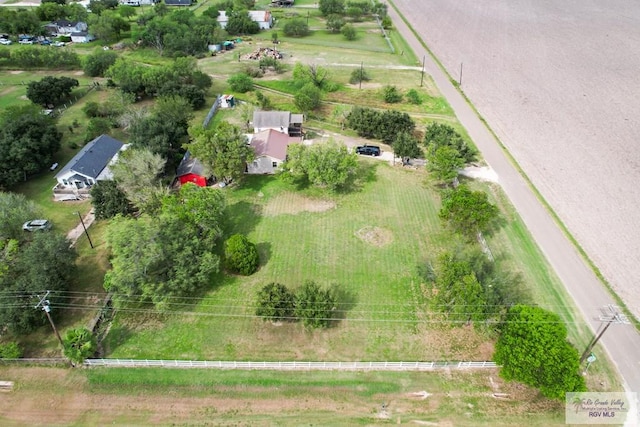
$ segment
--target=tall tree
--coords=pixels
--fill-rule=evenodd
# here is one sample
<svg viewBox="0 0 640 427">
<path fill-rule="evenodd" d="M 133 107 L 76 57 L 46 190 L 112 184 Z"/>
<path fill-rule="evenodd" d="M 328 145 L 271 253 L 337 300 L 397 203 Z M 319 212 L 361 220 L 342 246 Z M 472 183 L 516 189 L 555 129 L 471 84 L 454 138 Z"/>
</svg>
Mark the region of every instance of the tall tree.
<svg viewBox="0 0 640 427">
<path fill-rule="evenodd" d="M 115 181 L 98 181 L 98 183 L 91 188 L 91 202 L 94 209 L 96 219 L 106 219 L 111 218 L 119 214 L 125 216 L 133 212 L 133 207 L 131 203 L 127 198 L 125 193 L 118 187 Z"/>
<path fill-rule="evenodd" d="M 305 113 L 308 113 L 315 110 L 319 108 L 321 104 L 321 90 L 312 83 L 310 82 L 303 86 L 298 90 L 294 96 L 294 103 L 299 110 Z"/>
<path fill-rule="evenodd" d="M 442 205 L 439 215 L 443 222 L 453 230 L 469 239 L 473 240 L 478 232 L 484 232 L 489 231 L 497 219 L 499 214 L 498 208 L 489 201 L 486 193 L 482 191 L 472 191 L 465 185 L 459 185 L 456 189 L 450 190 L 445 193 L 443 198 Z"/>
<path fill-rule="evenodd" d="M 212 129 L 205 129 L 201 127 L 196 127 L 191 129 L 192 142 L 184 146 L 192 155 L 200 160 L 205 167 L 212 171 L 216 178 L 228 183 L 242 178 L 246 168 L 246 164 L 254 159 L 255 154 L 251 146 L 247 145 L 247 139 L 240 128 L 227 122 L 222 122 Z"/>
<path fill-rule="evenodd" d="M 283 165 L 283 176 L 301 182 L 309 182 L 317 186 L 326 187 L 332 190 L 337 190 L 347 185 L 353 177 L 357 166 L 357 154 L 349 153 L 345 145 L 332 140 L 322 144 L 315 144 L 311 146 L 306 146 L 302 144 L 292 144 L 288 146 L 287 160 Z"/>
<path fill-rule="evenodd" d="M 74 365 L 82 363 L 86 358 L 93 356 L 97 349 L 97 344 L 95 336 L 87 328 L 81 327 L 83 328 L 74 328 L 67 330 L 64 336 L 63 341 L 64 348 L 63 353 Z"/>
<path fill-rule="evenodd" d="M 333 313 L 336 307 L 337 299 L 333 289 L 329 288 L 324 289 L 312 281 L 307 281 L 296 291 L 295 298 L 295 316 L 300 319 L 304 325 L 311 328 L 328 327 L 333 319 Z"/>
<path fill-rule="evenodd" d="M 567 331 L 565 326 L 558 315 L 541 308 L 522 305 L 516 305 L 509 310 L 507 318 L 502 327 L 500 336 L 496 345 L 494 360 L 501 366 L 500 375 L 507 380 L 516 380 L 540 389 L 544 396 L 562 400 L 567 392 L 579 392 L 586 391 L 585 380 L 579 372 L 579 353 L 567 340 Z"/>
<path fill-rule="evenodd" d="M 181 144 L 187 141 L 189 122 L 193 116 L 191 105 L 187 99 L 177 96 L 159 97 L 149 114 L 133 121 L 130 125 L 129 132 L 131 137 L 130 141 L 133 147 L 146 148 L 161 156 L 167 160 L 167 168 L 173 170 L 179 161 Z"/>
<path fill-rule="evenodd" d="M 406 132 L 401 132 L 397 136 L 392 145 L 395 157 L 400 157 L 404 164 L 408 164 L 410 159 L 414 158 L 418 158 L 422 156 L 422 151 L 419 146 L 417 140 L 410 134 Z"/>
<path fill-rule="evenodd" d="M 34 202 L 27 199 L 24 195 L 10 192 L 0 192 L 0 242 L 10 239 L 14 239 L 20 241 L 26 237 L 22 227 L 25 221 L 39 217 L 39 209 Z"/>
<path fill-rule="evenodd" d="M 0 114 L 0 188 L 8 188 L 51 165 L 53 156 L 60 147 L 61 134 L 57 129 L 53 118 L 42 113 L 40 108 L 34 105 L 10 106 Z"/>
<path fill-rule="evenodd" d="M 474 161 L 476 159 L 477 151 L 474 147 L 467 143 L 455 129 L 449 125 L 437 123 L 434 122 L 428 125 L 425 132 L 424 142 L 429 153 L 435 153 L 435 151 L 444 146 L 450 147 L 458 151 L 460 157 L 467 163 Z"/>
<path fill-rule="evenodd" d="M 115 181 L 118 187 L 135 206 L 142 211 L 151 212 L 155 212 L 159 207 L 161 199 L 167 192 L 166 188 L 161 184 L 161 176 L 166 162 L 165 159 L 147 149 L 129 148 L 119 154 L 118 161 L 110 167 Z"/>
<path fill-rule="evenodd" d="M 465 260 L 458 259 L 448 252 L 439 257 L 435 285 L 436 289 L 432 300 L 435 310 L 446 314 L 447 318 L 454 322 L 467 322 L 483 320 L 487 318 L 489 313 L 485 311 L 484 291 L 470 264 Z"/>
<path fill-rule="evenodd" d="M 112 252 L 112 268 L 105 277 L 105 288 L 125 297 L 115 301 L 119 304 L 123 304 L 131 297 L 154 303 L 158 308 L 170 308 L 174 297 L 189 296 L 210 283 L 211 275 L 219 270 L 219 258 L 215 253 L 215 241 L 219 238 L 224 207 L 224 197 L 219 190 L 186 185 L 179 194 L 165 197 L 160 211 L 153 217 L 144 214 L 137 219 L 117 217 L 110 223 L 107 238 L 107 242 Z"/>
<path fill-rule="evenodd" d="M 83 70 L 85 74 L 91 77 L 100 77 L 104 76 L 107 69 L 115 63 L 118 57 L 118 54 L 110 50 L 97 49 L 94 53 L 86 57 L 83 61 Z"/>
<path fill-rule="evenodd" d="M 438 180 L 445 182 L 451 183 L 454 179 L 458 177 L 459 170 L 464 167 L 464 160 L 456 148 L 444 145 L 446 146 L 441 146 L 436 149 L 429 149 L 427 152 L 427 168 L 434 176 Z"/>
<path fill-rule="evenodd" d="M 33 81 L 28 84 L 27 91 L 27 98 L 34 103 L 45 107 L 59 105 L 64 100 L 69 97 L 74 87 L 78 87 L 79 83 L 77 79 L 66 77 L 59 77 L 47 76 L 39 81 Z"/>
<path fill-rule="evenodd" d="M 295 295 L 285 286 L 278 283 L 272 282 L 263 287 L 258 294 L 258 299 L 256 311 L 256 315 L 266 320 L 292 320 L 294 315 L 295 303 Z"/>
<path fill-rule="evenodd" d="M 14 253 L 0 261 L 5 266 L 0 269 L 5 271 L 0 276 L 0 287 L 3 291 L 4 295 L 0 309 L 0 328 L 7 328 L 12 332 L 17 334 L 30 331 L 36 327 L 46 323 L 46 318 L 42 312 L 34 309 L 27 310 L 23 307 L 33 307 L 35 295 L 43 295 L 47 289 L 52 292 L 49 298 L 54 305 L 59 297 L 58 292 L 67 290 L 70 282 L 75 273 L 76 267 L 75 263 L 76 255 L 66 238 L 54 232 L 33 233 L 31 240 L 18 247 L 14 245 Z"/>
<path fill-rule="evenodd" d="M 319 0 L 318 6 L 321 14 L 324 16 L 335 15 L 344 15 L 345 11 L 345 0 Z"/>
<path fill-rule="evenodd" d="M 88 22 L 92 33 L 97 39 L 109 42 L 113 42 L 118 41 L 121 37 L 122 32 L 129 31 L 131 26 L 129 22 L 120 16 L 119 13 L 113 10 L 106 10 L 99 14 L 92 13 L 89 17 Z"/>
<path fill-rule="evenodd" d="M 255 34 L 260 31 L 260 27 L 257 22 L 253 21 L 246 10 L 240 10 L 238 11 L 234 11 L 230 13 L 227 24 L 225 30 L 231 35 L 240 35 Z"/>
</svg>

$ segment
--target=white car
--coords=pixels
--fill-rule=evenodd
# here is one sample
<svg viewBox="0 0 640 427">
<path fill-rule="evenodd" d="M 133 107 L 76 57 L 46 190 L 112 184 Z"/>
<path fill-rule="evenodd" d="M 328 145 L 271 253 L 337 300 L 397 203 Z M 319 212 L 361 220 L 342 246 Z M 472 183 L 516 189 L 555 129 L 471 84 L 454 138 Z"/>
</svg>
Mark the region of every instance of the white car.
<svg viewBox="0 0 640 427">
<path fill-rule="evenodd" d="M 0 39 L 0 44 L 5 45 L 11 45 L 12 43 L 12 41 L 7 39 Z"/>
<path fill-rule="evenodd" d="M 32 45 L 34 44 L 34 40 L 28 39 L 21 39 L 20 41 L 19 39 L 19 44 L 25 44 Z"/>
<path fill-rule="evenodd" d="M 36 231 L 44 231 L 50 229 L 52 225 L 48 220 L 42 219 L 36 219 L 34 220 L 28 221 L 23 224 L 23 230 L 31 232 Z"/>
<path fill-rule="evenodd" d="M 52 46 L 58 47 L 62 47 L 65 46 L 65 42 L 59 41 L 55 41 L 57 42 L 52 43 Z"/>
</svg>

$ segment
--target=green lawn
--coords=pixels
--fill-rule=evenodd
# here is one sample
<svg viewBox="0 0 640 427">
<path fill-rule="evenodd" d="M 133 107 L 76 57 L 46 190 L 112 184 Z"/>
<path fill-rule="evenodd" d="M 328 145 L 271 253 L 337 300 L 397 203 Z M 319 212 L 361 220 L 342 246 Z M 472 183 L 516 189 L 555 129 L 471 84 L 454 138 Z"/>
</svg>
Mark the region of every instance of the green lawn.
<svg viewBox="0 0 640 427">
<path fill-rule="evenodd" d="M 435 321 L 429 315 L 417 266 L 449 246 L 450 236 L 442 230 L 438 217 L 439 195 L 430 187 L 423 185 L 424 172 L 393 168 L 382 162 L 361 161 L 360 182 L 352 193 L 329 196 L 315 189 L 300 192 L 272 177 L 250 177 L 242 188 L 228 191 L 229 203 L 227 233 L 243 232 L 258 245 L 262 262 L 261 270 L 249 277 L 216 276 L 212 287 L 203 299 L 175 301 L 173 313 L 160 315 L 148 309 L 133 311 L 123 310 L 118 314 L 106 343 L 110 357 L 266 360 L 438 360 L 487 359 L 491 357 L 491 337 L 471 328 L 450 328 Z M 277 281 L 295 289 L 306 280 L 314 280 L 325 286 L 337 284 L 343 294 L 340 307 L 345 318 L 327 331 L 307 331 L 298 324 L 274 325 L 254 317 L 256 291 L 267 283 Z"/>
</svg>

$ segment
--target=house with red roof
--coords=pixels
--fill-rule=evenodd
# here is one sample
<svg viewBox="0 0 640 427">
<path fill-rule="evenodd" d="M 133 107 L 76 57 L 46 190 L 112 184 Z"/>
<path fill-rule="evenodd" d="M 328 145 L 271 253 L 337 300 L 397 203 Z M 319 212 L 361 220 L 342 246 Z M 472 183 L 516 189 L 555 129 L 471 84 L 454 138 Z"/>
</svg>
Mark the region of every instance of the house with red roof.
<svg viewBox="0 0 640 427">
<path fill-rule="evenodd" d="M 293 137 L 283 132 L 269 128 L 256 133 L 251 137 L 250 144 L 255 152 L 255 158 L 253 162 L 247 164 L 247 174 L 273 174 L 278 170 L 286 159 L 287 155 L 287 147 L 293 143 L 300 143 L 302 140 L 300 136 Z"/>
</svg>

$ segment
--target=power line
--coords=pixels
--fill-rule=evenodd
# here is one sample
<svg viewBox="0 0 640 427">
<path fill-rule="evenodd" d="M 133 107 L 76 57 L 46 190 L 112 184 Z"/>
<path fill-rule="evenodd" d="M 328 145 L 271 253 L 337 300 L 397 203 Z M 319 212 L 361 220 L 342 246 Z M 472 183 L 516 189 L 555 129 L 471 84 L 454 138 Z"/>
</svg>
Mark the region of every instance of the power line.
<svg viewBox="0 0 640 427">
<path fill-rule="evenodd" d="M 255 306 L 257 298 L 240 299 L 236 298 L 222 298 L 205 296 L 201 297 L 196 296 L 192 297 L 184 296 L 166 296 L 163 303 L 167 305 L 191 305 L 197 302 L 199 307 L 205 306 L 220 306 L 217 302 L 242 302 L 241 306 Z M 59 298 L 70 299 L 91 298 L 101 299 L 106 297 L 106 293 L 78 291 L 50 291 L 52 296 Z M 418 303 L 411 302 L 401 303 L 385 303 L 345 302 L 337 302 L 336 305 L 352 305 L 368 307 L 415 307 L 421 305 Z M 131 295 L 119 293 L 111 293 L 111 296 L 126 303 L 146 303 L 150 302 L 148 298 L 141 295 Z M 444 304 L 434 305 L 427 303 L 430 307 L 501 307 L 508 308 L 513 304 Z M 27 293 L 18 291 L 0 291 L 0 303 L 0 307 L 5 305 L 1 303 L 2 298 L 10 298 L 13 296 L 18 296 L 27 298 L 33 296 L 32 292 Z M 563 304 L 545 304 L 543 308 L 573 309 L 575 305 Z M 204 302 L 216 302 L 215 304 L 201 304 Z M 593 305 L 592 308 L 599 308 L 599 305 Z M 4 293 L 13 294 L 5 296 Z"/>
<path fill-rule="evenodd" d="M 41 299 L 34 308 L 41 308 L 45 313 L 51 325 L 54 332 L 60 343 L 62 347 L 65 347 L 56 327 L 50 314 L 51 309 L 49 300 L 46 299 L 50 292 L 51 291 L 47 291 L 43 297 L 36 296 Z"/>
</svg>

